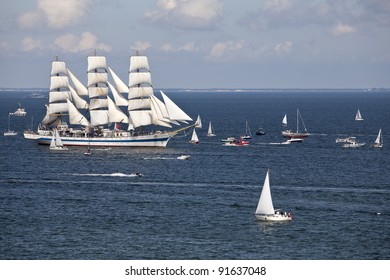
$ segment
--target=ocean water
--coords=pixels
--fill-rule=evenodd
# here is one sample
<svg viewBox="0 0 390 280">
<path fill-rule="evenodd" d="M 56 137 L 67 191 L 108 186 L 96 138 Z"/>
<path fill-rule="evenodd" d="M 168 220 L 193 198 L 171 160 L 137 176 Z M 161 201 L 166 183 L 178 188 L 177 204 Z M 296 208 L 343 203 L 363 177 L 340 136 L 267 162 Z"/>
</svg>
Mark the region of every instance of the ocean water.
<svg viewBox="0 0 390 280">
<path fill-rule="evenodd" d="M 385 91 L 294 90 L 252 91 L 166 91 L 167 94 L 194 119 L 200 113 L 204 128 L 197 130 L 200 141 L 199 145 L 188 144 L 191 133 L 178 135 L 170 141 L 167 148 L 127 148 L 95 149 L 90 157 L 84 156 L 82 148 L 72 147 L 66 152 L 55 152 L 22 137 L 22 130 L 35 127 L 44 115 L 45 98 L 26 98 L 31 92 L 0 92 L 0 130 L 4 131 L 8 124 L 8 113 L 14 111 L 20 101 L 28 113 L 26 117 L 12 117 L 10 127 L 20 133 L 14 137 L 0 137 L 0 259 L 261 259 L 297 259 L 301 260 L 322 259 L 390 259 L 390 143 L 390 93 Z M 257 223 L 254 213 L 267 169 L 269 169 L 274 206 L 293 213 L 293 222 L 280 224 Z M 303 142 L 281 146 L 281 119 L 287 113 L 290 128 L 295 129 L 296 109 L 299 109 L 309 132 L 313 134 Z M 220 139 L 245 134 L 245 120 L 252 129 L 253 137 L 248 147 L 223 147 Z M 358 141 L 367 143 L 363 148 L 346 149 L 335 143 L 337 137 L 356 136 Z M 371 148 L 380 127 L 384 132 L 384 146 L 381 150 Z M 213 125 L 217 137 L 205 137 L 209 120 Z M 354 116 L 359 107 L 365 121 L 355 122 Z M 258 127 L 263 127 L 267 133 L 264 137 L 254 135 Z M 192 157 L 187 162 L 175 159 L 182 154 L 188 154 Z M 143 173 L 143 177 L 133 176 L 137 172 Z"/>
</svg>

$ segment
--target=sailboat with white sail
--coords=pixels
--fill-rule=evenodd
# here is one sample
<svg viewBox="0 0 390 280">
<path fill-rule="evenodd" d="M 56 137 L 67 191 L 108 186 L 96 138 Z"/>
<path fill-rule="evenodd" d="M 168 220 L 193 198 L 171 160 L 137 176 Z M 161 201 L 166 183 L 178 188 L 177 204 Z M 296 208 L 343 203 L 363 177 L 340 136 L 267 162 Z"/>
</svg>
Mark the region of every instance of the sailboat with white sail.
<svg viewBox="0 0 390 280">
<path fill-rule="evenodd" d="M 247 140 L 252 139 L 252 135 L 251 130 L 249 126 L 248 121 L 246 121 L 246 130 L 245 135 L 244 135 L 240 137 L 244 140 Z"/>
<path fill-rule="evenodd" d="M 287 126 L 288 123 L 287 118 L 287 114 L 285 114 L 282 120 L 282 126 Z"/>
<path fill-rule="evenodd" d="M 10 129 L 10 118 L 12 114 L 13 113 L 9 113 L 8 118 L 8 128 L 4 133 L 3 135 L 6 136 L 16 136 L 18 133 Z"/>
<path fill-rule="evenodd" d="M 382 129 L 379 129 L 379 131 L 376 139 L 373 145 L 372 146 L 372 147 L 377 148 L 382 148 L 383 146 L 383 142 Z"/>
<path fill-rule="evenodd" d="M 258 221 L 267 222 L 277 222 L 290 221 L 292 220 L 292 216 L 291 212 L 287 213 L 280 210 L 275 210 L 273 205 L 270 187 L 269 170 L 267 170 L 266 176 L 264 182 L 261 194 L 258 203 L 255 213 L 255 216 Z"/>
<path fill-rule="evenodd" d="M 211 121 L 209 123 L 207 135 L 209 137 L 213 137 L 217 135 L 214 133 L 214 129 L 213 129 Z"/>
<path fill-rule="evenodd" d="M 281 132 L 283 136 L 288 138 L 295 139 L 302 139 L 309 136 L 311 134 L 309 134 L 303 121 L 303 119 L 298 109 L 297 110 L 297 117 L 296 128 L 296 132 L 294 132 L 291 130 L 285 130 Z M 300 128 L 299 126 L 301 122 L 304 128 L 304 132 L 300 132 L 299 129 Z M 286 125 L 287 123 L 287 117 L 286 119 Z"/>
<path fill-rule="evenodd" d="M 359 109 L 358 109 L 355 116 L 355 120 L 358 121 L 363 121 L 364 120 L 361 114 Z"/>
<path fill-rule="evenodd" d="M 51 140 L 50 147 L 51 150 L 58 150 L 62 151 L 67 150 L 69 149 L 65 146 L 63 144 L 60 136 L 58 130 L 54 130 L 54 132 Z"/>
<path fill-rule="evenodd" d="M 105 56 L 92 55 L 88 57 L 87 75 L 88 79 L 87 86 L 83 85 L 69 69 L 64 62 L 57 59 L 52 62 L 52 68 L 50 82 L 49 103 L 46 107 L 46 115 L 39 125 L 36 132 L 25 132 L 23 137 L 36 141 L 40 144 L 50 144 L 53 133 L 52 127 L 60 131 L 62 141 L 65 146 L 96 146 L 113 147 L 117 146 L 128 147 L 166 147 L 170 139 L 179 132 L 196 126 L 198 124 L 188 124 L 192 119 L 164 93 L 160 91 L 163 102 L 154 94 L 148 58 L 140 55 L 130 56 L 129 81 L 127 86 L 107 64 Z M 187 126 L 171 131 L 162 130 L 184 124 Z M 69 120 L 70 125 L 63 120 L 66 116 Z M 109 77 L 113 79 L 113 84 L 109 82 Z"/>
<path fill-rule="evenodd" d="M 194 127 L 191 139 L 189 142 L 192 144 L 199 144 L 199 139 L 197 134 L 196 131 L 195 127 Z"/>
</svg>

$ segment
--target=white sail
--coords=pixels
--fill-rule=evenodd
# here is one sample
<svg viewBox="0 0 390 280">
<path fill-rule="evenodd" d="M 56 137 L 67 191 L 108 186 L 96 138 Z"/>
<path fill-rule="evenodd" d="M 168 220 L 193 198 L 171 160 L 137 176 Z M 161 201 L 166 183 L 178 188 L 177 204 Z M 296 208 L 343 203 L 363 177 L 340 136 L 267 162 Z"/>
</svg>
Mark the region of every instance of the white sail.
<svg viewBox="0 0 390 280">
<path fill-rule="evenodd" d="M 136 72 L 132 73 L 133 72 L 129 73 L 129 87 L 132 87 L 141 84 L 152 85 L 151 77 L 151 73 L 149 72 Z"/>
<path fill-rule="evenodd" d="M 49 94 L 49 103 L 53 103 L 61 101 L 65 101 L 70 98 L 70 92 L 68 91 L 50 91 Z"/>
<path fill-rule="evenodd" d="M 194 127 L 191 139 L 191 142 L 195 142 L 193 143 L 199 142 L 199 140 L 198 136 L 196 132 L 196 130 Z"/>
<path fill-rule="evenodd" d="M 102 56 L 89 56 L 88 59 L 88 69 L 87 71 L 89 72 L 96 69 L 106 69 L 107 67 L 106 61 L 106 57 Z"/>
<path fill-rule="evenodd" d="M 169 119 L 164 117 L 164 114 L 160 108 L 159 104 L 158 103 L 159 100 L 154 96 L 151 96 L 150 101 L 151 99 L 151 110 L 153 123 L 162 126 L 171 128 L 170 121 Z"/>
<path fill-rule="evenodd" d="M 128 118 L 114 102 L 110 97 L 107 97 L 108 103 L 108 107 L 109 117 L 108 115 L 109 122 L 128 123 L 129 121 L 129 119 Z"/>
<path fill-rule="evenodd" d="M 169 118 L 172 120 L 183 121 L 192 121 L 192 118 L 191 118 L 179 107 L 170 99 L 161 91 L 160 92 L 164 100 L 165 105 L 167 109 L 169 116 Z"/>
<path fill-rule="evenodd" d="M 76 108 L 81 109 L 88 109 L 89 107 L 89 106 L 88 102 L 80 97 L 74 89 L 70 86 L 69 87 L 69 88 L 73 103 L 75 104 Z"/>
<path fill-rule="evenodd" d="M 62 142 L 61 138 L 58 131 L 56 129 L 55 132 L 55 145 L 58 147 L 62 147 L 64 146 Z"/>
<path fill-rule="evenodd" d="M 109 89 L 110 89 L 115 101 L 115 104 L 119 106 L 128 106 L 128 100 L 124 97 L 118 91 L 112 84 L 108 82 Z"/>
<path fill-rule="evenodd" d="M 51 125 L 59 122 L 60 121 L 60 117 L 59 115 L 55 115 L 51 114 L 49 110 L 49 106 L 48 105 L 44 105 L 46 106 L 46 114 L 44 118 L 42 119 L 41 123 L 44 125 Z"/>
<path fill-rule="evenodd" d="M 355 116 L 355 120 L 358 121 L 362 121 L 363 119 L 359 109 L 358 108 L 356 115 Z"/>
<path fill-rule="evenodd" d="M 127 93 L 128 91 L 128 87 L 126 85 L 116 74 L 109 66 L 108 69 L 114 81 L 116 87 L 114 88 L 120 93 Z M 119 105 L 118 103 L 115 104 Z"/>
<path fill-rule="evenodd" d="M 91 99 L 90 102 L 90 110 L 94 110 L 104 108 L 108 108 L 108 100 L 107 98 L 103 99 L 95 98 L 97 99 Z"/>
<path fill-rule="evenodd" d="M 57 89 L 66 88 L 68 88 L 69 84 L 68 77 L 66 76 L 51 76 L 50 79 L 51 79 L 50 84 L 50 91 Z"/>
<path fill-rule="evenodd" d="M 107 73 L 99 73 L 91 72 L 93 73 L 88 73 L 88 87 L 90 87 L 97 84 L 101 83 L 102 84 L 107 85 L 108 77 Z"/>
<path fill-rule="evenodd" d="M 68 112 L 68 107 L 67 103 L 53 103 L 49 104 L 49 114 L 56 114 L 66 112 Z"/>
<path fill-rule="evenodd" d="M 67 102 L 69 113 L 69 120 L 71 124 L 74 124 L 86 126 L 90 126 L 90 124 L 88 120 L 80 113 L 73 103 L 69 100 L 67 100 Z"/>
<path fill-rule="evenodd" d="M 91 120 L 91 124 L 92 126 L 96 126 L 103 125 L 109 123 L 108 116 L 108 110 L 91 110 L 90 112 Z"/>
<path fill-rule="evenodd" d="M 216 136 L 212 127 L 212 124 L 210 120 L 208 128 L 207 136 L 211 137 L 212 136 Z"/>
<path fill-rule="evenodd" d="M 89 87 L 88 90 L 90 99 L 95 98 L 101 96 L 105 97 L 106 96 L 108 95 L 108 88 L 106 87 Z"/>
<path fill-rule="evenodd" d="M 129 111 L 141 109 L 150 109 L 151 107 L 151 103 L 150 98 L 143 98 L 139 99 L 133 99 L 128 101 L 128 109 Z"/>
<path fill-rule="evenodd" d="M 282 120 L 282 124 L 283 126 L 287 126 L 287 114 L 285 114 Z"/>
<path fill-rule="evenodd" d="M 81 96 L 88 96 L 88 90 L 77 78 L 67 67 L 67 72 L 70 77 L 73 84 L 74 85 L 78 95 Z"/>
<path fill-rule="evenodd" d="M 274 214 L 274 209 L 271 194 L 269 178 L 269 171 L 268 169 L 266 176 L 263 186 L 259 201 L 257 207 L 256 212 L 254 213 L 259 214 L 270 215 Z"/>
<path fill-rule="evenodd" d="M 142 56 L 136 55 L 138 56 L 132 56 L 130 59 L 130 65 L 129 72 L 134 72 L 143 69 L 147 71 L 151 71 L 150 70 L 147 57 L 146 56 Z"/>
<path fill-rule="evenodd" d="M 67 74 L 65 62 L 61 61 L 53 61 L 52 64 L 51 72 L 51 76 L 64 75 L 66 75 Z"/>
<path fill-rule="evenodd" d="M 153 95 L 153 88 L 150 86 L 144 86 L 142 87 L 135 87 L 129 88 L 128 98 L 129 100 L 131 99 L 143 97 L 148 97 Z"/>
<path fill-rule="evenodd" d="M 377 136 L 377 137 L 375 141 L 376 144 L 381 144 L 381 129 L 380 128 Z"/>
<path fill-rule="evenodd" d="M 136 111 L 131 111 L 129 112 L 133 125 L 134 128 L 153 124 L 152 116 L 151 114 L 151 110 L 134 110 Z"/>
</svg>

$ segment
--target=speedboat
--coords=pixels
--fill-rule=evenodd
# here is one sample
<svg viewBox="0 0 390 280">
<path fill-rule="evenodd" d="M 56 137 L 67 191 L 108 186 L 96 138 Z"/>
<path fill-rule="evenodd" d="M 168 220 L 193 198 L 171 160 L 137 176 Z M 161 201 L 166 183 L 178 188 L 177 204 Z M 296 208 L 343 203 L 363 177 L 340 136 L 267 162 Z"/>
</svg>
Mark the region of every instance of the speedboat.
<svg viewBox="0 0 390 280">
<path fill-rule="evenodd" d="M 182 160 L 188 160 L 190 157 L 190 155 L 180 155 L 182 156 L 178 156 L 177 159 Z"/>
</svg>

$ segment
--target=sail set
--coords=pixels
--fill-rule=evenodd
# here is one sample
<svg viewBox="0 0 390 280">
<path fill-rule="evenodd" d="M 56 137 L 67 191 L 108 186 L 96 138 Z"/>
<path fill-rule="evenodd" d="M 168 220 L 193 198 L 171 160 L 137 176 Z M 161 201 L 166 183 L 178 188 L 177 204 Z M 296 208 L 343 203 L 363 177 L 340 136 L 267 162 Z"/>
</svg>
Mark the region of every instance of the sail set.
<svg viewBox="0 0 390 280">
<path fill-rule="evenodd" d="M 188 128 L 196 126 L 196 123 L 189 126 L 190 117 L 165 94 L 160 90 L 163 102 L 154 95 L 148 58 L 138 55 L 130 57 L 129 82 L 127 86 L 111 68 L 107 66 L 106 56 L 88 56 L 87 81 L 87 86 L 83 85 L 69 69 L 63 61 L 53 60 L 50 81 L 49 103 L 46 107 L 47 111 L 36 132 L 28 132 L 24 133 L 25 138 L 35 140 L 42 144 L 50 144 L 53 133 L 52 126 L 58 130 L 64 145 L 89 146 L 166 146 L 170 138 L 179 132 Z M 148 126 L 156 126 L 168 128 L 185 123 L 186 127 L 170 132 L 163 132 L 159 130 L 152 132 L 145 132 L 144 128 Z M 70 124 L 81 126 L 79 129 L 71 128 L 62 118 L 67 115 Z M 109 76 L 113 78 L 114 84 L 109 83 Z M 113 129 L 104 128 L 115 124 Z M 89 103 L 84 97 L 89 97 Z M 126 107 L 125 111 L 120 107 Z M 128 127 L 123 129 L 123 125 Z"/>
</svg>

